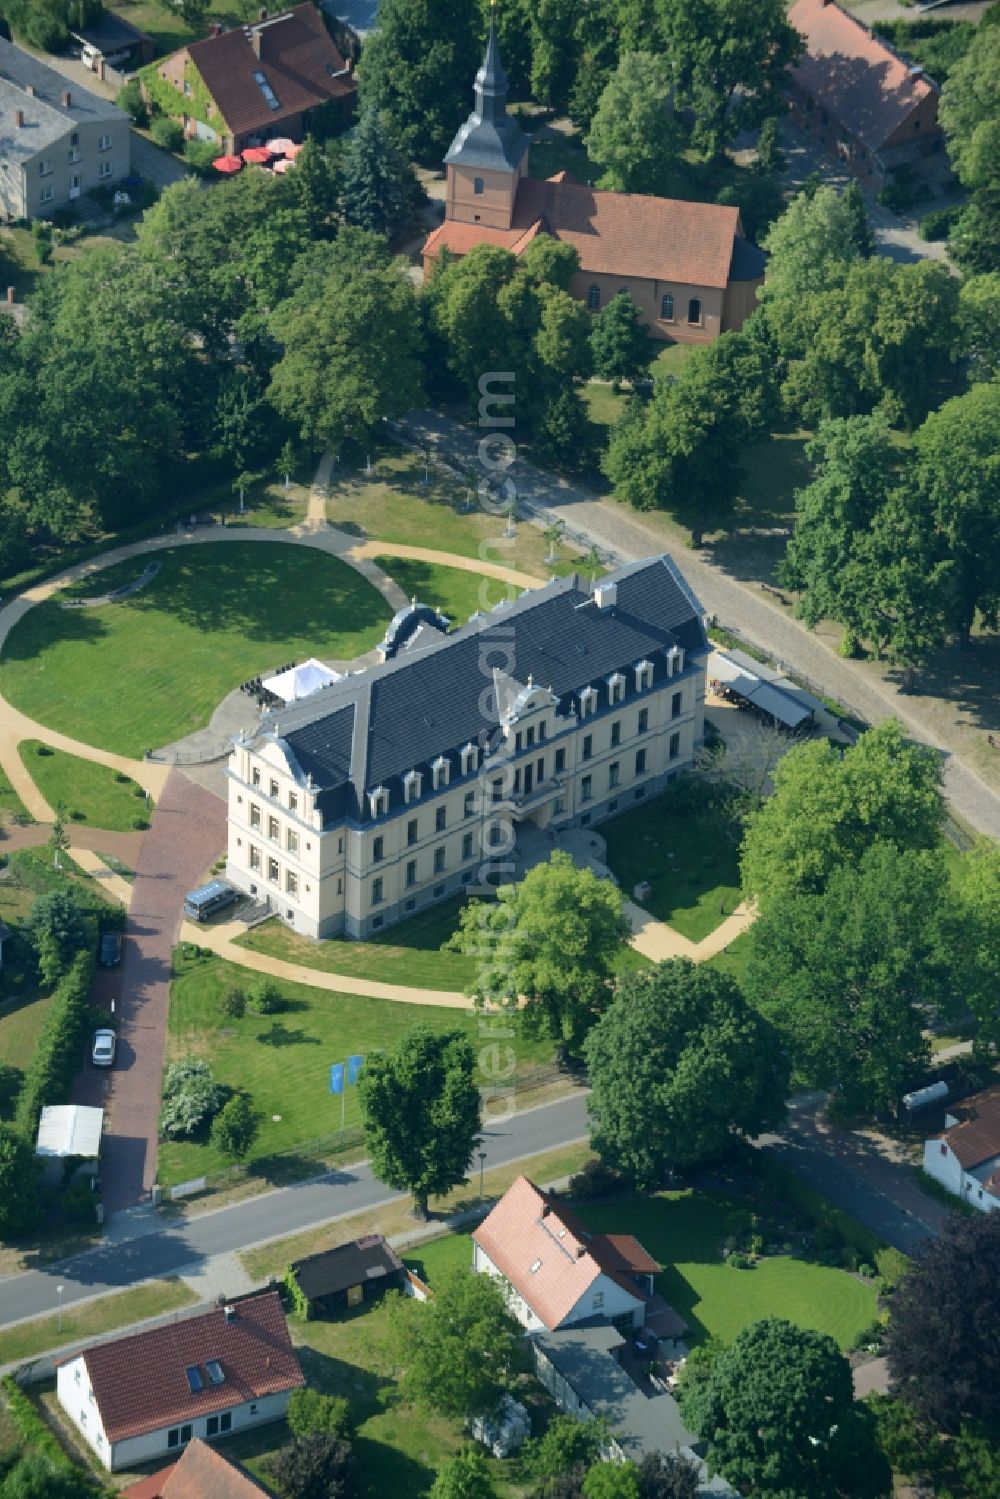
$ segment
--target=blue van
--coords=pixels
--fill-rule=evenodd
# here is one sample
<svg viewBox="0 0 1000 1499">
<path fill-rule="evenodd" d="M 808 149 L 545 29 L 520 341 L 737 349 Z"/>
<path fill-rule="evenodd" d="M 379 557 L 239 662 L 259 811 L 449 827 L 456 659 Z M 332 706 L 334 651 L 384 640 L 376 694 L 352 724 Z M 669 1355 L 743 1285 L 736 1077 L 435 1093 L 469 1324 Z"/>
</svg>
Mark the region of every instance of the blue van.
<svg viewBox="0 0 1000 1499">
<path fill-rule="evenodd" d="M 239 892 L 231 886 L 222 881 L 214 880 L 188 893 L 184 900 L 183 907 L 184 915 L 195 921 L 202 922 L 239 900 Z"/>
</svg>

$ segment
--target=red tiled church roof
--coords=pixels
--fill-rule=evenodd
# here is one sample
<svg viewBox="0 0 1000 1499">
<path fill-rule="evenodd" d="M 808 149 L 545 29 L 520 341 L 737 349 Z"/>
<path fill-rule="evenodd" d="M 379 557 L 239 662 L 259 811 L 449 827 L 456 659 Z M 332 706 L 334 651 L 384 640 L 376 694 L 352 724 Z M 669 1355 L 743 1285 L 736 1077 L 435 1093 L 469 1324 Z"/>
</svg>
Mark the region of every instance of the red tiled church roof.
<svg viewBox="0 0 1000 1499">
<path fill-rule="evenodd" d="M 873 151 L 878 151 L 920 103 L 936 90 L 926 78 L 914 73 L 907 63 L 857 19 L 832 0 L 795 0 L 788 11 L 789 22 L 803 35 L 807 48 L 792 72 L 798 87 Z"/>
<path fill-rule="evenodd" d="M 640 1303 L 645 1299 L 643 1289 L 634 1281 L 635 1274 L 656 1274 L 660 1268 L 632 1236 L 592 1235 L 560 1200 L 542 1191 L 527 1178 L 521 1175 L 474 1233 L 473 1238 L 550 1331 L 559 1326 L 602 1274 L 610 1277 Z"/>
<path fill-rule="evenodd" d="M 245 29 L 240 26 L 189 45 L 188 52 L 232 134 L 237 135 L 253 132 L 280 133 L 273 128 L 279 121 L 356 91 L 356 83 L 314 3 L 308 2 Z M 272 110 L 254 74 L 261 71 L 278 101 L 278 108 Z M 260 51 L 256 51 L 251 35 L 258 38 Z"/>
<path fill-rule="evenodd" d="M 446 220 L 425 242 L 423 255 L 434 257 L 444 245 L 457 255 L 464 255 L 478 243 L 498 244 L 518 254 L 541 231 L 575 247 L 582 272 L 665 281 L 726 289 L 735 240 L 739 232 L 739 213 L 736 207 L 597 190 L 560 174 L 548 180 L 522 179 L 518 187 L 511 230 L 498 229 Z"/>
<path fill-rule="evenodd" d="M 233 1300 L 231 1318 L 223 1308 L 86 1349 L 80 1356 L 84 1359 L 105 1434 L 111 1444 L 302 1386 L 306 1384 L 290 1339 L 277 1291 L 266 1291 Z M 192 1393 L 185 1370 L 190 1366 L 199 1366 L 203 1388 Z M 221 1384 L 213 1384 L 204 1366 L 211 1360 L 218 1360 L 224 1377 Z"/>
</svg>

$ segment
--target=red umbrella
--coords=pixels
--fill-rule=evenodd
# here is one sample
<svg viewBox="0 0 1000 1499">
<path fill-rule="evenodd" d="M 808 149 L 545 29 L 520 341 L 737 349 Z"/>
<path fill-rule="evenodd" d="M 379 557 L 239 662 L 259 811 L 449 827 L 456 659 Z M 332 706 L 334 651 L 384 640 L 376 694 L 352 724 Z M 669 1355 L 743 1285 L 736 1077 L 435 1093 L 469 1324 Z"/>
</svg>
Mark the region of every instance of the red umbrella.
<svg viewBox="0 0 1000 1499">
<path fill-rule="evenodd" d="M 278 137 L 265 142 L 268 148 L 274 155 L 286 155 L 290 152 L 294 152 L 296 148 L 294 143 L 290 138 L 284 137 Z"/>
<path fill-rule="evenodd" d="M 293 160 L 298 156 L 303 149 L 303 145 L 292 143 L 286 150 L 285 154 L 288 159 Z"/>
<path fill-rule="evenodd" d="M 284 174 L 294 166 L 293 160 L 289 159 L 280 159 L 275 162 L 272 169 L 276 174 Z"/>
<path fill-rule="evenodd" d="M 239 156 L 224 155 L 215 159 L 212 164 L 215 169 L 224 174 L 234 174 L 242 170 L 243 162 Z"/>
<path fill-rule="evenodd" d="M 252 147 L 244 149 L 241 154 L 244 161 L 248 163 L 265 165 L 270 162 L 273 154 L 269 148 L 262 146 L 258 147 Z"/>
</svg>

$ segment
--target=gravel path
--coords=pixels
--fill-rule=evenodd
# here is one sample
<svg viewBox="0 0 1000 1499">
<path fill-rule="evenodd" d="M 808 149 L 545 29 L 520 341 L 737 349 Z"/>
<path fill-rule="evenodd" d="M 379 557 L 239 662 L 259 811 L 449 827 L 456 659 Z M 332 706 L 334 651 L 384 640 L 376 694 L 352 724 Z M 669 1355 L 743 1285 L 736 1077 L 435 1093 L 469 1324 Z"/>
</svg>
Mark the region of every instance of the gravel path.
<svg viewBox="0 0 1000 1499">
<path fill-rule="evenodd" d="M 548 474 L 519 459 L 508 472 L 516 485 L 519 505 L 544 527 L 555 517 L 564 521 L 570 539 L 596 545 L 601 553 L 618 562 L 666 552 L 673 557 L 706 610 L 723 624 L 737 628 L 784 666 L 822 687 L 869 723 L 895 716 L 914 738 L 939 748 L 945 757 L 945 791 L 954 810 L 979 831 L 1000 840 L 1000 798 L 959 756 L 935 729 L 918 696 L 904 694 L 893 684 L 865 671 L 860 664 L 840 658 L 831 644 L 698 552 L 675 546 L 623 505 Z M 442 459 L 467 469 L 475 463 L 478 434 L 435 412 L 420 412 L 409 415 L 408 424 L 423 445 L 429 445 Z"/>
</svg>

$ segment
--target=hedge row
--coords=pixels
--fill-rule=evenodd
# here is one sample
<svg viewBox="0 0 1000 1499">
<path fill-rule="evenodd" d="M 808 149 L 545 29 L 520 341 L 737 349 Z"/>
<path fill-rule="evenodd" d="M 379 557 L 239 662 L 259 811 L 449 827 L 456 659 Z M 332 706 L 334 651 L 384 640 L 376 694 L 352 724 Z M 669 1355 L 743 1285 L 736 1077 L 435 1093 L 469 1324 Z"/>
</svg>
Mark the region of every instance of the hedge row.
<svg viewBox="0 0 1000 1499">
<path fill-rule="evenodd" d="M 47 1424 L 42 1418 L 32 1402 L 19 1387 L 12 1376 L 6 1375 L 0 1380 L 9 1413 L 25 1447 L 44 1457 L 55 1467 L 63 1471 L 76 1471 L 76 1466 L 68 1456 Z"/>
<path fill-rule="evenodd" d="M 80 1064 L 81 1050 L 91 1019 L 89 999 L 95 966 L 94 953 L 88 949 L 77 954 L 70 968 L 57 986 L 19 1095 L 15 1122 L 22 1135 L 33 1144 L 42 1107 L 68 1101 L 74 1076 Z"/>
</svg>

